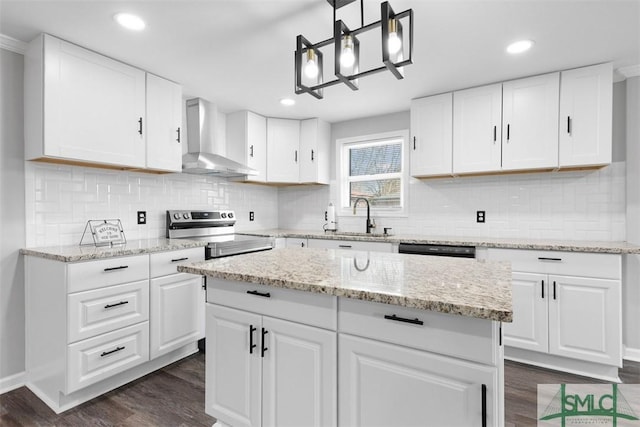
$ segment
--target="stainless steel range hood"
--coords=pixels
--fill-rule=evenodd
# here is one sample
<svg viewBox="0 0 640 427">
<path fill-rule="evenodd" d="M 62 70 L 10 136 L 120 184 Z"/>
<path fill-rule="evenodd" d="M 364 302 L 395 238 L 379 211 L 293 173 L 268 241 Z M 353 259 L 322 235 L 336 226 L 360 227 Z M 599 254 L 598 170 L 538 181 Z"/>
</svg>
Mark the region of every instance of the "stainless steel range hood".
<svg viewBox="0 0 640 427">
<path fill-rule="evenodd" d="M 182 156 L 182 173 L 201 174 L 208 174 L 223 177 L 236 177 L 250 175 L 257 175 L 258 171 L 225 157 L 226 152 L 224 135 L 216 135 L 220 128 L 218 124 L 220 119 L 215 105 L 200 98 L 186 100 L 187 137 L 188 143 L 188 153 Z"/>
</svg>

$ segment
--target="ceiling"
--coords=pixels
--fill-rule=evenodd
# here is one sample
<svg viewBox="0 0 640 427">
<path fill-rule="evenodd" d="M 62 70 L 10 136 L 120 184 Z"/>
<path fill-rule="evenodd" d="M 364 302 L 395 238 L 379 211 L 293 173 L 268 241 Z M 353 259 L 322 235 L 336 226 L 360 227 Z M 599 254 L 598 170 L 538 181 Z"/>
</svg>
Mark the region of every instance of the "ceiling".
<svg viewBox="0 0 640 427">
<path fill-rule="evenodd" d="M 525 0 L 500 1 L 474 0 L 389 0 L 396 13 L 412 7 L 414 14 L 414 64 L 405 68 L 405 80 L 397 80 L 389 71 L 360 79 L 360 90 L 353 91 L 342 85 L 325 89 L 324 99 L 318 100 L 307 94 L 294 95 L 293 57 L 296 35 L 301 34 L 314 43 L 332 36 L 332 9 L 326 0 L 226 0 L 62 1 L 0 0 L 0 33 L 24 41 L 31 41 L 38 33 L 46 32 L 183 84 L 185 96 L 200 96 L 218 104 L 219 110 L 226 113 L 246 109 L 271 117 L 305 118 L 319 117 L 331 122 L 408 110 L 412 98 L 542 73 L 613 60 L 615 69 L 640 64 L 640 0 L 557 1 Z M 121 11 L 136 13 L 147 22 L 144 32 L 132 32 L 119 27 L 111 17 Z M 532 51 L 513 57 L 504 52 L 507 44 L 525 37 L 536 41 Z M 352 29 L 359 26 L 359 1 L 339 10 L 338 14 Z M 379 0 L 364 0 L 365 24 L 379 20 Z M 279 99 L 293 97 L 297 103 L 291 107 L 281 106 Z"/>
</svg>

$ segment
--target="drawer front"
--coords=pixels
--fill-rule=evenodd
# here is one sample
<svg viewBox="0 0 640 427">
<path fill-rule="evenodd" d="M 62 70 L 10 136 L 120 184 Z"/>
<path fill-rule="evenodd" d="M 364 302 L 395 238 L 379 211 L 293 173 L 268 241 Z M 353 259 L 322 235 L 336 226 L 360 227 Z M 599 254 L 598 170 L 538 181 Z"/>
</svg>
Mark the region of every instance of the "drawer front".
<svg viewBox="0 0 640 427">
<path fill-rule="evenodd" d="M 144 280 L 136 282 L 76 293 L 68 295 L 68 343 L 74 342 L 148 320 L 149 316 L 149 280 Z"/>
<path fill-rule="evenodd" d="M 344 298 L 338 298 L 338 318 L 339 332 L 368 338 L 474 361 L 495 366 L 497 359 L 498 323 L 488 320 L 436 313 L 429 311 Z M 405 320 L 423 323 L 410 323 Z"/>
<path fill-rule="evenodd" d="M 147 279 L 149 278 L 149 256 L 145 254 L 127 257 L 122 257 L 76 263 L 69 264 L 67 268 L 68 280 L 68 293 L 83 291 L 119 284 L 132 282 Z"/>
<path fill-rule="evenodd" d="M 150 271 L 150 277 L 154 278 L 177 273 L 177 265 L 198 262 L 204 260 L 205 250 L 202 246 L 197 248 L 193 248 L 181 250 L 156 253 L 150 254 L 150 261 L 149 265 Z"/>
<path fill-rule="evenodd" d="M 132 326 L 84 340 L 68 346 L 67 353 L 67 385 L 66 394 L 73 392 L 93 384 L 145 362 L 149 360 L 149 340 L 148 321 Z"/>
<path fill-rule="evenodd" d="M 301 291 L 277 288 L 269 286 L 230 281 L 207 277 L 207 302 L 217 304 L 242 310 L 332 330 L 336 330 L 337 312 L 337 297 Z"/>
<path fill-rule="evenodd" d="M 363 251 L 389 252 L 393 252 L 393 246 L 391 243 L 381 242 L 374 242 L 352 241 L 338 240 L 316 239 L 308 239 L 308 247 L 311 248 L 340 249 L 349 249 Z"/>
<path fill-rule="evenodd" d="M 585 277 L 616 279 L 621 279 L 621 255 L 617 254 L 588 253 L 508 249 L 499 249 L 489 248 L 487 254 L 489 260 L 510 261 L 512 265 L 512 271 L 551 274 L 567 275 Z"/>
</svg>

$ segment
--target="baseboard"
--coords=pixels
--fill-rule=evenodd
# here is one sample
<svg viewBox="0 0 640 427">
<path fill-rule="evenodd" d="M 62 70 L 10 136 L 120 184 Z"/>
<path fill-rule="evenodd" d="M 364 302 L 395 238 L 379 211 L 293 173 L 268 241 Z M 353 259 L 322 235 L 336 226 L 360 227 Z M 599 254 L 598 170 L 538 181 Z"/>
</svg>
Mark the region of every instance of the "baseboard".
<svg viewBox="0 0 640 427">
<path fill-rule="evenodd" d="M 624 350 L 624 355 L 623 359 L 629 361 L 640 362 L 640 349 L 636 348 L 626 347 L 625 345 Z"/>
<path fill-rule="evenodd" d="M 6 377 L 0 379 L 0 395 L 20 387 L 24 386 L 26 382 L 26 372 L 25 371 Z"/>
</svg>

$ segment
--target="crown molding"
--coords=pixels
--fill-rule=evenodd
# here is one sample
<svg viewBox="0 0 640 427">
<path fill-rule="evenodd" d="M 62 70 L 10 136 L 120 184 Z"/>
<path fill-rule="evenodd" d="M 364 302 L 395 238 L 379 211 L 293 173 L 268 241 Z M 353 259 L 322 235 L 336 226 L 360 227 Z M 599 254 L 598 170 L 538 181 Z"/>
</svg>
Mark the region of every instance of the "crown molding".
<svg viewBox="0 0 640 427">
<path fill-rule="evenodd" d="M 617 72 L 626 78 L 635 77 L 640 76 L 640 63 L 635 65 L 619 68 L 618 67 Z"/>
<path fill-rule="evenodd" d="M 8 36 L 0 33 L 0 48 L 24 55 L 27 47 L 27 43 Z"/>
</svg>

